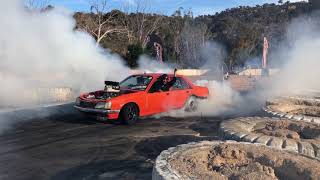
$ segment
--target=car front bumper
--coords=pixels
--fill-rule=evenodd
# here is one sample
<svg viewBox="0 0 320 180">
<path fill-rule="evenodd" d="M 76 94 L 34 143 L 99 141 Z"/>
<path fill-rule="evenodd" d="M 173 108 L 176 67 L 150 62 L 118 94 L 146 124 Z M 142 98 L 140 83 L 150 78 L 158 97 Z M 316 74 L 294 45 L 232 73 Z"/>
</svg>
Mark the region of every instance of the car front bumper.
<svg viewBox="0 0 320 180">
<path fill-rule="evenodd" d="M 82 107 L 75 105 L 77 106 L 74 106 L 76 109 L 82 112 L 90 114 L 95 114 L 93 115 L 108 117 L 108 119 L 115 119 L 117 118 L 119 113 L 120 113 L 120 110 L 112 110 L 102 109 L 86 108 Z"/>
</svg>

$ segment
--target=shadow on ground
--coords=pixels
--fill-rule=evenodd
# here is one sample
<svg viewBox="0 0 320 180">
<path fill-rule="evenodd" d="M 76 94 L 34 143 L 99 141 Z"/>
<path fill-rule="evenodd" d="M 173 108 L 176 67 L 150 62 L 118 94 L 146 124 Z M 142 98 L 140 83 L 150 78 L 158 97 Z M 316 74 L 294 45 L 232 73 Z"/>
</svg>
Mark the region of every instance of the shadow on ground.
<svg viewBox="0 0 320 180">
<path fill-rule="evenodd" d="M 155 160 L 158 155 L 164 150 L 166 150 L 171 147 L 174 147 L 181 144 L 186 144 L 186 143 L 203 141 L 210 140 L 218 140 L 218 137 L 200 137 L 188 135 L 182 135 L 178 136 L 165 136 L 147 139 L 140 142 L 136 145 L 135 149 L 137 153 L 146 158 L 150 159 Z"/>
<path fill-rule="evenodd" d="M 162 151 L 174 146 L 187 143 L 208 140 L 214 140 L 218 138 L 212 137 L 181 136 L 162 136 L 164 137 L 159 137 L 147 139 L 141 141 L 137 143 L 135 147 L 135 151 L 132 155 L 125 159 L 121 159 L 121 154 L 119 154 L 119 160 L 114 159 L 112 160 L 104 160 L 74 167 L 60 172 L 51 178 L 51 180 L 74 180 L 83 179 L 90 180 L 101 179 L 105 180 L 112 179 L 123 179 L 127 180 L 134 179 L 151 179 L 152 175 L 152 169 L 156 158 Z"/>
<path fill-rule="evenodd" d="M 56 176 L 52 177 L 52 180 L 77 180 L 81 179 L 90 180 L 102 179 L 106 180 L 110 179 L 151 179 L 151 175 L 153 164 L 149 162 L 142 160 L 105 160 L 107 161 L 102 161 L 78 166 L 62 172 L 57 174 Z"/>
</svg>

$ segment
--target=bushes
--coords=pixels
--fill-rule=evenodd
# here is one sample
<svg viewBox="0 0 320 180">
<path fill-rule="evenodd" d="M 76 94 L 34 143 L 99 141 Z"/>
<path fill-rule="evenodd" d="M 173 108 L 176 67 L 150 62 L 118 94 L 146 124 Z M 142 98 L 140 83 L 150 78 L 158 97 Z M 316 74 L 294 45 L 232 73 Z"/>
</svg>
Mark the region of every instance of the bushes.
<svg viewBox="0 0 320 180">
<path fill-rule="evenodd" d="M 281 5 L 269 4 L 253 7 L 246 7 L 244 6 L 236 8 L 228 9 L 220 13 L 213 15 L 200 16 L 195 18 L 191 16 L 182 15 L 177 11 L 173 16 L 168 16 L 153 14 L 144 14 L 144 22 L 144 31 L 138 28 L 129 28 L 126 34 L 112 34 L 101 43 L 102 46 L 118 53 L 125 58 L 129 67 L 136 67 L 139 56 L 144 53 L 155 57 L 153 46 L 145 46 L 146 42 L 140 41 L 141 37 L 146 37 L 146 32 L 150 34 L 155 34 L 159 37 L 163 48 L 163 53 L 164 61 L 176 63 L 185 67 L 197 64 L 203 64 L 197 53 L 207 41 L 213 41 L 222 44 L 226 49 L 227 55 L 224 60 L 230 68 L 235 65 L 240 66 L 246 63 L 247 57 L 256 57 L 261 55 L 263 36 L 268 37 L 270 43 L 274 45 L 283 39 L 287 24 L 294 18 L 300 15 L 307 14 L 311 11 L 311 7 L 309 3 L 303 2 L 285 3 Z M 137 21 L 138 16 L 133 13 L 130 14 L 120 13 L 121 14 L 115 22 L 126 28 L 125 26 L 138 27 L 140 21 Z M 77 27 L 86 22 L 85 18 L 91 18 L 95 14 L 76 13 L 75 18 L 77 21 Z M 148 30 L 158 18 L 160 25 L 150 32 Z M 271 46 L 271 51 L 275 46 Z"/>
<path fill-rule="evenodd" d="M 140 56 L 140 55 L 144 54 L 144 49 L 143 49 L 141 44 L 133 44 L 128 46 L 128 50 L 126 56 L 126 62 L 129 67 L 137 67 L 138 65 L 137 61 Z"/>
</svg>

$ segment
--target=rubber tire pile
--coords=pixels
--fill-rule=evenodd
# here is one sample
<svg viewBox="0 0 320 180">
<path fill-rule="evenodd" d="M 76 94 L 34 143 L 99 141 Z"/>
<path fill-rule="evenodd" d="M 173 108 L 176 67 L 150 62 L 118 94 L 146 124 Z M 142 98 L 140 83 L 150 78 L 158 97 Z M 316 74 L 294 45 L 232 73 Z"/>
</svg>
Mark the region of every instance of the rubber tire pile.
<svg viewBox="0 0 320 180">
<path fill-rule="evenodd" d="M 300 101 L 304 102 L 308 104 L 313 104 L 317 106 L 319 106 L 320 104 L 320 99 L 318 99 L 307 97 L 302 97 L 289 96 L 285 97 L 280 97 L 267 102 L 267 103 L 266 107 L 263 108 L 265 112 L 271 114 L 276 117 L 284 118 L 301 121 L 302 120 L 308 122 L 312 122 L 320 124 L 320 117 L 309 116 L 304 114 L 295 114 L 288 112 L 276 110 L 277 109 L 272 108 L 271 104 L 275 103 L 273 102 L 275 101 L 283 99 L 286 99 Z"/>
<path fill-rule="evenodd" d="M 276 112 L 272 110 L 267 106 L 263 109 L 267 112 L 275 116 L 273 117 L 242 117 L 228 120 L 221 123 L 219 131 L 220 136 L 228 143 L 236 141 L 240 144 L 255 144 L 258 146 L 265 146 L 271 149 L 275 149 L 288 152 L 295 154 L 299 154 L 307 157 L 311 159 L 320 160 L 320 140 L 319 138 L 311 143 L 302 139 L 293 139 L 281 137 L 272 136 L 261 133 L 256 133 L 256 130 L 265 126 L 267 122 L 271 122 L 283 120 L 297 122 L 305 122 L 311 124 L 320 125 L 320 118 L 316 117 L 311 117 L 300 114 L 299 115 L 295 115 L 282 112 Z M 171 179 L 179 179 L 180 175 L 173 171 L 168 163 L 169 159 L 173 156 L 173 152 L 181 151 L 187 148 L 195 147 L 200 148 L 203 146 L 208 146 L 208 144 L 221 143 L 213 141 L 209 142 L 191 143 L 170 148 L 159 155 L 156 161 L 153 171 L 153 175 L 152 179 L 156 180 Z M 309 101 L 313 101 L 313 99 L 306 99 Z M 295 98 L 294 96 L 289 98 Z"/>
<path fill-rule="evenodd" d="M 278 121 L 283 119 L 277 118 L 271 118 L 251 117 L 246 118 L 238 118 L 234 119 L 221 123 L 220 130 L 221 136 L 225 139 L 234 140 L 242 142 L 247 142 L 259 144 L 263 144 L 267 146 L 282 150 L 285 150 L 294 152 L 308 156 L 312 158 L 316 158 L 320 159 L 320 140 L 316 142 L 311 143 L 302 139 L 298 140 L 288 138 L 271 136 L 266 135 L 259 133 L 255 133 L 255 131 L 263 126 L 268 122 L 273 121 Z"/>
<path fill-rule="evenodd" d="M 283 150 L 286 150 L 299 153 L 310 157 L 320 159 L 320 140 L 317 142 L 310 143 L 303 140 L 295 140 L 288 138 L 277 137 L 264 135 L 259 133 L 254 133 L 255 130 L 261 128 L 261 125 L 265 125 L 264 122 L 273 121 L 286 120 L 291 121 L 304 122 L 313 124 L 318 125 L 320 124 L 320 117 L 313 117 L 301 114 L 292 114 L 284 112 L 278 112 L 272 109 L 268 104 L 271 104 L 273 100 L 271 100 L 271 103 L 269 101 L 264 109 L 266 112 L 276 117 L 271 118 L 267 117 L 264 118 L 260 117 L 246 117 L 233 119 L 225 122 L 221 123 L 220 130 L 221 136 L 225 139 L 246 142 L 263 144 L 272 147 Z M 320 102 L 318 99 L 306 98 L 300 97 L 290 96 L 288 97 L 280 97 L 279 99 L 283 98 L 287 98 L 300 101 L 305 101 L 309 104 L 319 104 Z"/>
</svg>

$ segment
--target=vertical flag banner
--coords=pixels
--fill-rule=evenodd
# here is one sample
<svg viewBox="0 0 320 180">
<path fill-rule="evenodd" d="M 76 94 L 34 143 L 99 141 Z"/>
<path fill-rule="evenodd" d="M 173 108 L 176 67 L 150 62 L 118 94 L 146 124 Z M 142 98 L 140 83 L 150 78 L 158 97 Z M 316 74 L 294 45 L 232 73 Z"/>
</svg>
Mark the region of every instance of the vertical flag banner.
<svg viewBox="0 0 320 180">
<path fill-rule="evenodd" d="M 264 37 L 263 53 L 262 64 L 262 68 L 265 69 L 267 68 L 267 58 L 269 46 L 269 43 L 266 37 Z"/>
<path fill-rule="evenodd" d="M 157 60 L 162 63 L 163 63 L 162 51 L 163 51 L 161 44 L 155 42 L 154 45 L 154 46 L 156 50 L 157 56 Z"/>
</svg>

